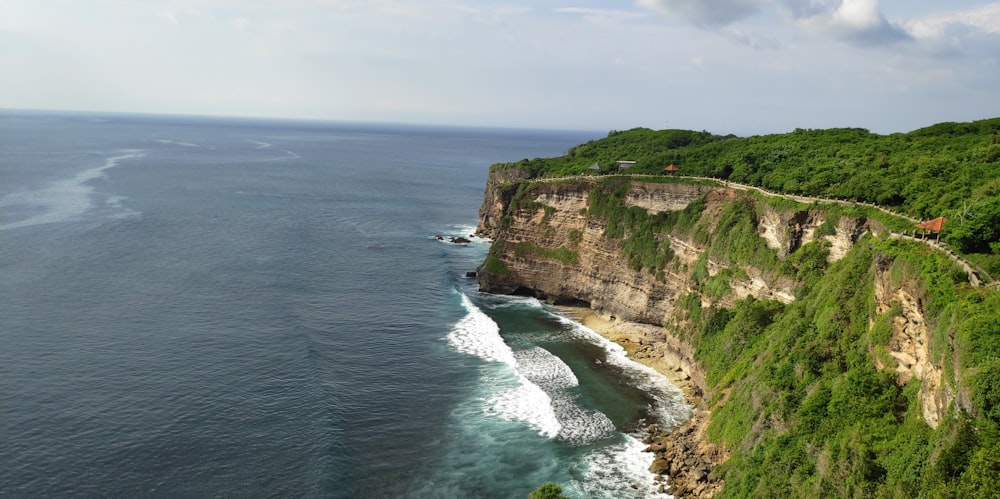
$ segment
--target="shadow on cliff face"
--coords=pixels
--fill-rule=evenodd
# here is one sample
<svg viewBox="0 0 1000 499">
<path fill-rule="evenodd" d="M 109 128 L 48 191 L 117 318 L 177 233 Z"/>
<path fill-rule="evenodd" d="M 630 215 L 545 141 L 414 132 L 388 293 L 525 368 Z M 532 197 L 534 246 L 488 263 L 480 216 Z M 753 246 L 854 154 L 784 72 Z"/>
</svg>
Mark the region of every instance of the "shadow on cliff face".
<svg viewBox="0 0 1000 499">
<path fill-rule="evenodd" d="M 509 294 L 517 296 L 521 296 L 532 297 L 551 305 L 557 305 L 564 306 L 590 308 L 591 306 L 590 302 L 573 297 L 565 297 L 555 296 L 540 292 L 531 288 L 522 286 L 518 286 Z"/>
</svg>

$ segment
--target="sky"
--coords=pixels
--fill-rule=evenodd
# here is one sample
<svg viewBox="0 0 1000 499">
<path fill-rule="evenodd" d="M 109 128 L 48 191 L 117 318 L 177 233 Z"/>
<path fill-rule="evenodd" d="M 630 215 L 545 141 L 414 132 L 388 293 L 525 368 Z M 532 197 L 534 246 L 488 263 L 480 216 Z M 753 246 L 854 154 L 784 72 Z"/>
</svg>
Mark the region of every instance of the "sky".
<svg viewBox="0 0 1000 499">
<path fill-rule="evenodd" d="M 879 133 L 905 132 L 943 121 L 967 121 L 1000 116 L 1000 2 L 955 0 L 163 0 L 0 0 L 0 108 L 108 111 L 608 131 L 637 127 L 690 129 L 745 136 L 807 128 L 860 127 Z"/>
</svg>

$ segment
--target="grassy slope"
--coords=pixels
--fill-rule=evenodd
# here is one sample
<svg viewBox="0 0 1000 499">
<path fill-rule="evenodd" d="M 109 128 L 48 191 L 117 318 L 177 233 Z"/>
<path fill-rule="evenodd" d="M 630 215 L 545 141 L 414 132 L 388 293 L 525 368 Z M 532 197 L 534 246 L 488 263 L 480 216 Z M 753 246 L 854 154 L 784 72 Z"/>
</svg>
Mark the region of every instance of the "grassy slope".
<svg viewBox="0 0 1000 499">
<path fill-rule="evenodd" d="M 817 269 L 824 275 L 792 305 L 745 298 L 730 309 L 699 309 L 698 301 L 690 300 L 684 333 L 697 348 L 696 353 L 718 395 L 729 389 L 728 401 L 713 413 L 709 436 L 734 451 L 731 460 L 719 471 L 726 479 L 725 496 L 742 497 L 763 495 L 809 497 L 825 494 L 840 497 L 956 496 L 997 493 L 1000 478 L 1000 292 L 971 289 L 948 260 L 916 243 L 867 239 L 831 267 Z M 874 258 L 890 258 L 897 280 L 913 279 L 926 293 L 928 320 L 934 330 L 933 358 L 951 373 L 951 362 L 958 362 L 958 376 L 949 385 L 967 387 L 975 408 L 970 412 L 953 409 L 935 431 L 923 421 L 918 395 L 919 379 L 898 387 L 893 372 L 876 370 L 873 356 L 888 343 L 892 310 L 878 316 L 874 309 Z M 956 352 L 947 337 L 955 337 Z"/>
</svg>

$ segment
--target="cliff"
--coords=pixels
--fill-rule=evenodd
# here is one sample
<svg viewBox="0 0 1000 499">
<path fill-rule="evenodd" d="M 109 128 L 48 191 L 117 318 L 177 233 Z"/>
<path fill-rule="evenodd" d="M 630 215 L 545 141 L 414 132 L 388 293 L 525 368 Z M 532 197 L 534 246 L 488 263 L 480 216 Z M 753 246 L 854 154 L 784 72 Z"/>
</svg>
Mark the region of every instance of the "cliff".
<svg viewBox="0 0 1000 499">
<path fill-rule="evenodd" d="M 973 374 L 962 362 L 966 351 L 937 319 L 945 305 L 931 291 L 943 271 L 946 286 L 962 288 L 962 277 L 942 258 L 928 256 L 935 274 L 926 262 L 914 266 L 911 254 L 935 253 L 919 244 L 890 241 L 887 226 L 861 211 L 772 198 L 707 181 L 612 177 L 541 180 L 511 164 L 492 169 L 479 217 L 479 233 L 495 241 L 478 275 L 481 291 L 526 294 L 555 303 L 584 304 L 607 320 L 648 325 L 612 337 L 634 355 L 665 366 L 690 384 L 688 394 L 700 410 L 685 427 L 654 432 L 648 442 L 657 456 L 654 471 L 669 476 L 672 493 L 688 496 L 817 491 L 836 476 L 845 457 L 828 434 L 850 431 L 835 426 L 810 446 L 818 430 L 806 424 L 805 403 L 820 396 L 824 417 L 833 417 L 844 408 L 834 403 L 843 383 L 870 383 L 870 391 L 894 394 L 892 402 L 870 402 L 896 415 L 898 424 L 922 424 L 935 438 L 926 437 L 922 466 L 932 467 L 948 441 L 963 430 L 956 414 L 981 412 L 965 385 Z M 749 472 L 762 447 L 803 431 L 801 476 L 813 489 L 760 488 L 760 477 Z M 919 417 L 906 416 L 911 399 Z"/>
<path fill-rule="evenodd" d="M 699 276 L 692 274 L 703 258 L 709 278 L 738 267 L 739 274 L 726 276 L 731 292 L 718 301 L 699 295 L 703 306 L 731 305 L 734 300 L 750 297 L 792 303 L 797 282 L 785 275 L 752 266 L 741 266 L 713 256 L 706 241 L 691 233 L 672 232 L 658 235 L 673 254 L 672 263 L 655 276 L 645 268 L 636 269 L 621 253 L 622 238 L 606 237 L 607 219 L 588 215 L 590 194 L 603 185 L 596 179 L 556 182 L 531 182 L 526 173 L 512 174 L 510 167 L 490 176 L 477 232 L 496 241 L 490 260 L 502 264 L 501 270 L 483 267 L 478 274 L 481 291 L 504 294 L 528 294 L 555 303 L 582 303 L 609 319 L 662 326 L 676 320 L 678 299 L 700 290 Z M 764 243 L 782 257 L 813 241 L 822 240 L 830 243 L 829 261 L 840 259 L 871 226 L 882 227 L 863 218 L 839 217 L 831 234 L 821 235 L 817 229 L 828 221 L 823 210 L 780 211 L 766 204 L 762 205 L 755 229 Z M 680 212 L 697 200 L 705 200 L 700 215 L 707 231 L 713 231 L 720 212 L 736 199 L 750 199 L 751 195 L 717 185 L 631 181 L 620 201 L 628 208 L 639 208 L 649 214 Z M 666 340 L 667 352 L 704 393 L 709 389 L 695 366 L 688 346 L 675 340 Z"/>
</svg>

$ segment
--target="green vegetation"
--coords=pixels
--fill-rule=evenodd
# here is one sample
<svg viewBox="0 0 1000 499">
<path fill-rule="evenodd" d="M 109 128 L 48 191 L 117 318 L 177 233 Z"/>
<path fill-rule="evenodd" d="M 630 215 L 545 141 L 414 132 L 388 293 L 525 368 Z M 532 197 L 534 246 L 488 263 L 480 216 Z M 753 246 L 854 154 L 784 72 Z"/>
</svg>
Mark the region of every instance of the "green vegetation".
<svg viewBox="0 0 1000 499">
<path fill-rule="evenodd" d="M 1000 198 L 1000 117 L 966 123 L 943 123 L 905 133 L 880 135 L 856 128 L 817 130 L 798 129 L 790 133 L 745 137 L 715 135 L 702 131 L 636 129 L 610 132 L 607 137 L 576 146 L 560 157 L 525 160 L 514 164 L 494 165 L 495 169 L 515 166 L 535 177 L 555 177 L 590 173 L 588 168 L 596 162 L 605 165 L 604 174 L 613 173 L 614 161 L 626 159 L 638 162 L 626 172 L 663 175 L 665 166 L 676 163 L 682 176 L 712 177 L 761 187 L 775 192 L 877 204 L 922 220 L 943 216 L 949 217 L 942 236 L 960 252 L 976 255 L 971 258 L 992 274 L 1000 274 Z M 911 224 L 888 225 L 898 231 L 912 229 Z"/>
<path fill-rule="evenodd" d="M 563 246 L 555 248 L 544 248 L 527 241 L 517 242 L 513 247 L 514 254 L 520 257 L 531 256 L 536 256 L 551 260 L 555 260 L 568 265 L 574 265 L 578 263 L 579 255 L 576 251 L 570 250 Z"/>
<path fill-rule="evenodd" d="M 689 204 L 684 210 L 677 212 L 665 212 L 651 215 L 639 207 L 627 207 L 623 200 L 631 186 L 627 178 L 609 177 L 591 191 L 588 197 L 587 218 L 601 220 L 605 227 L 604 237 L 622 240 L 622 254 L 628 260 L 630 268 L 637 270 L 645 269 L 661 279 L 667 264 L 674 258 L 667 235 L 676 227 L 680 231 L 689 231 L 698 219 L 706 204 L 703 198 Z"/>
<path fill-rule="evenodd" d="M 550 482 L 540 486 L 529 494 L 528 499 L 569 499 L 568 496 L 563 495 L 561 486 Z"/>
<path fill-rule="evenodd" d="M 707 435 L 731 453 L 727 462 L 712 472 L 724 480 L 723 497 L 996 497 L 1000 490 L 1000 294 L 996 286 L 973 288 L 965 272 L 940 251 L 918 242 L 865 235 L 841 260 L 829 263 L 830 243 L 820 237 L 780 256 L 757 232 L 764 213 L 821 212 L 826 220 L 816 226 L 815 236 L 834 235 L 844 217 L 874 220 L 895 232 L 912 231 L 913 223 L 869 206 L 806 203 L 749 192 L 724 203 L 699 198 L 678 212 L 652 214 L 624 202 L 635 179 L 617 174 L 595 177 L 585 212 L 590 229 L 604 227 L 603 237 L 615 243 L 630 268 L 663 280 L 668 273 L 685 274 L 693 285 L 676 300 L 675 314 L 664 324 L 693 347 L 695 358 L 704 370 L 713 412 Z M 705 132 L 630 130 L 576 147 L 560 158 L 525 160 L 515 165 L 534 178 L 581 174 L 595 161 L 607 166 L 622 158 L 639 162 L 628 173 L 660 174 L 666 164 L 680 165 L 682 175 L 717 177 L 785 193 L 877 203 L 921 219 L 948 216 L 941 238 L 967 259 L 1000 278 L 1000 122 L 1000 118 L 962 124 L 946 123 L 904 134 L 879 136 L 860 129 L 800 130 L 787 134 L 745 138 L 715 136 Z M 923 315 L 930 364 L 940 373 L 940 386 L 922 387 L 922 379 L 898 375 L 892 349 L 899 346 L 897 322 L 914 314 L 899 298 L 885 297 L 877 309 L 876 282 L 890 289 L 904 288 Z M 582 231 L 571 230 L 547 249 L 530 242 L 496 243 L 483 267 L 499 276 L 509 272 L 498 256 L 510 252 L 578 265 Z M 732 289 L 751 275 L 770 281 L 793 282 L 794 302 L 736 297 Z M 538 180 L 520 183 L 512 206 L 519 210 L 545 210 L 545 206 L 527 200 Z M 678 242 L 707 248 L 695 261 L 677 259 Z M 945 410 L 937 412 L 926 391 L 935 391 Z M 696 179 L 658 177 L 655 181 L 699 183 Z"/>
<path fill-rule="evenodd" d="M 709 244 L 709 253 L 712 258 L 723 259 L 736 263 L 749 265 L 764 270 L 771 270 L 779 267 L 779 262 L 776 251 L 768 247 L 765 242 L 757 233 L 757 210 L 754 204 L 744 198 L 731 203 L 727 203 L 716 221 L 716 228 Z"/>
<path fill-rule="evenodd" d="M 503 241 L 498 241 L 492 245 L 483 265 L 483 270 L 498 276 L 507 276 L 511 273 L 510 269 L 506 267 L 499 255 L 501 255 L 505 249 L 505 245 Z"/>
<path fill-rule="evenodd" d="M 567 237 L 568 241 L 574 246 L 577 246 L 582 240 L 583 236 L 582 232 L 576 229 L 573 229 L 568 232 Z"/>
<path fill-rule="evenodd" d="M 724 497 L 790 496 L 881 497 L 921 496 L 942 497 L 996 493 L 1000 477 L 1000 304 L 1000 293 L 970 288 L 946 258 L 918 243 L 868 239 L 826 270 L 801 297 L 790 305 L 750 298 L 737 301 L 732 308 L 702 308 L 690 295 L 680 300 L 679 313 L 688 325 L 679 329 L 696 348 L 695 353 L 717 395 L 729 390 L 727 402 L 714 411 L 709 429 L 710 438 L 733 450 L 731 459 L 715 472 L 725 478 Z M 895 362 L 885 354 L 892 333 L 891 318 L 903 314 L 898 303 L 881 315 L 874 311 L 875 260 L 887 262 L 892 279 L 920 291 L 931 323 L 945 324 L 934 331 L 933 357 L 938 359 L 958 358 L 958 378 L 949 386 L 966 386 L 975 409 L 962 411 L 953 404 L 936 430 L 927 425 L 921 412 L 920 379 L 900 386 L 891 367 L 881 372 L 875 366 L 875 356 L 894 368 Z"/>
<path fill-rule="evenodd" d="M 712 177 L 759 186 L 773 191 L 819 197 L 849 199 L 900 208 L 920 218 L 939 216 L 972 198 L 974 190 L 1000 177 L 1000 117 L 968 123 L 943 123 L 904 134 L 878 135 L 863 129 L 796 130 L 790 133 L 742 138 L 692 131 L 635 129 L 623 132 L 611 132 L 608 137 L 571 148 L 563 157 L 522 161 L 519 166 L 539 176 L 559 176 L 585 173 L 594 162 L 612 166 L 616 160 L 629 159 L 638 162 L 627 173 L 662 174 L 667 164 L 679 165 L 682 175 Z"/>
</svg>

